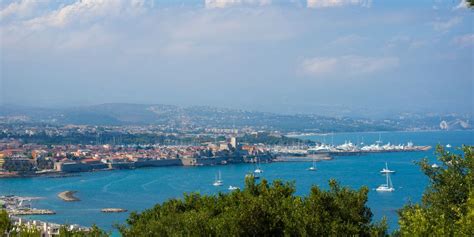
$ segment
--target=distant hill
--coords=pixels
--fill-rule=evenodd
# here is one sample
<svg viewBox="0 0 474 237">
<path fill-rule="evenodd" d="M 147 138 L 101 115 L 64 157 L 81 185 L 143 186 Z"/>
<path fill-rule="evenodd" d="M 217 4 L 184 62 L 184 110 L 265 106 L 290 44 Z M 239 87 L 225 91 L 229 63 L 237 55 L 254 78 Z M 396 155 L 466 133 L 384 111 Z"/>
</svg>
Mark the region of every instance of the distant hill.
<svg viewBox="0 0 474 237">
<path fill-rule="evenodd" d="M 61 124 L 106 125 L 161 125 L 173 128 L 183 127 L 204 128 L 208 127 L 237 128 L 251 127 L 271 130 L 311 132 L 329 132 L 376 131 L 409 130 L 442 129 L 441 122 L 451 125 L 445 128 L 471 129 L 470 118 L 454 115 L 428 115 L 406 114 L 397 117 L 380 120 L 376 120 L 365 118 L 331 117 L 308 114 L 301 114 L 287 115 L 271 113 L 246 111 L 241 110 L 203 106 L 180 107 L 172 105 L 152 104 L 138 104 L 111 103 L 105 104 L 60 109 L 40 108 L 7 105 L 0 107 L 0 121 L 9 121 L 34 122 Z M 453 126 L 461 123 L 463 126 Z"/>
</svg>

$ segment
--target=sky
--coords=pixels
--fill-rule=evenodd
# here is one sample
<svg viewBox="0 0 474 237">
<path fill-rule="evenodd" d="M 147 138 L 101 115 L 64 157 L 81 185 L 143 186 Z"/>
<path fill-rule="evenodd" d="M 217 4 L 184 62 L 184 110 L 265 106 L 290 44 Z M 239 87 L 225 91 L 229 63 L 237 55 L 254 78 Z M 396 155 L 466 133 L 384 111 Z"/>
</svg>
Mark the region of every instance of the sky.
<svg viewBox="0 0 474 237">
<path fill-rule="evenodd" d="M 104 103 L 133 103 L 213 106 L 284 113 L 327 113 L 338 111 L 353 113 L 396 113 L 401 112 L 470 113 L 474 112 L 474 58 L 473 9 L 468 9 L 463 1 L 453 0 L 388 1 L 361 0 L 131 0 L 24 0 L 16 1 L 0 0 L 0 104 L 52 107 L 82 106 Z"/>
</svg>

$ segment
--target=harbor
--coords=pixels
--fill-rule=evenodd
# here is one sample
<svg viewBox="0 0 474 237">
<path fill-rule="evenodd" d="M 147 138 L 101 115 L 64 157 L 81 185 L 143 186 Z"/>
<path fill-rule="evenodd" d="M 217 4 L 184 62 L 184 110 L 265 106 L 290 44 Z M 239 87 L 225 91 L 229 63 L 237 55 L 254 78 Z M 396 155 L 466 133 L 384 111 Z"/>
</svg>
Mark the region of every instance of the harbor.
<svg viewBox="0 0 474 237">
<path fill-rule="evenodd" d="M 53 210 L 43 209 L 39 209 L 31 207 L 31 201 L 41 199 L 37 197 L 23 197 L 11 195 L 5 196 L 0 196 L 0 207 L 6 210 L 9 214 L 14 216 L 25 215 L 53 215 L 57 213 Z"/>
<path fill-rule="evenodd" d="M 406 152 L 422 152 L 430 150 L 432 146 L 415 146 L 411 141 L 406 144 L 401 144 L 395 145 L 388 143 L 382 145 L 380 141 L 370 145 L 364 145 L 363 143 L 355 144 L 349 141 L 346 141 L 342 144 L 336 145 L 321 143 L 314 146 L 275 146 L 271 148 L 272 154 L 278 157 L 308 157 L 315 156 L 316 159 L 329 159 L 326 157 L 339 156 L 348 156 L 361 155 L 373 153 L 383 153 Z M 284 161 L 288 159 L 283 158 Z"/>
</svg>

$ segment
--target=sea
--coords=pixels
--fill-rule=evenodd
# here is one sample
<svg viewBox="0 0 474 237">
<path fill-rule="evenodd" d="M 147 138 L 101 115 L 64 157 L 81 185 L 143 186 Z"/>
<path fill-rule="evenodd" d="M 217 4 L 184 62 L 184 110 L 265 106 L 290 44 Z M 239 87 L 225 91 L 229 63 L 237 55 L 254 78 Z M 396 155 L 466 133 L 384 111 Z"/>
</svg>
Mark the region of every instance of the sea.
<svg viewBox="0 0 474 237">
<path fill-rule="evenodd" d="M 117 231 L 112 225 L 123 224 L 131 211 L 139 212 L 171 198 L 181 198 L 183 193 L 198 192 L 202 194 L 215 194 L 219 192 L 228 192 L 229 185 L 243 187 L 245 173 L 256 169 L 253 164 L 231 164 L 229 165 L 194 167 L 164 167 L 82 173 L 75 177 L 53 178 L 44 177 L 0 179 L 0 195 L 15 195 L 41 198 L 31 202 L 32 207 L 54 210 L 57 215 L 43 216 L 29 216 L 28 218 L 63 224 L 78 224 L 84 226 L 96 225 L 117 235 Z M 340 144 L 347 142 L 371 144 L 380 139 L 385 143 L 402 144 L 412 142 L 416 145 L 428 145 L 434 147 L 428 151 L 418 152 L 378 153 L 356 156 L 337 156 L 331 160 L 316 162 L 317 172 L 311 172 L 307 170 L 313 162 L 280 162 L 261 164 L 263 171 L 262 177 L 270 181 L 278 179 L 296 183 L 296 195 L 307 195 L 313 185 L 328 189 L 328 180 L 335 179 L 342 185 L 357 189 L 363 186 L 368 187 L 370 191 L 367 205 L 372 209 L 374 221 L 380 221 L 383 217 L 387 218 L 390 232 L 398 227 L 397 211 L 406 204 L 420 202 L 423 193 L 429 182 L 415 162 L 427 157 L 432 163 L 437 163 L 434 146 L 451 144 L 452 148 L 446 148 L 453 152 L 461 152 L 456 148 L 462 145 L 474 145 L 474 131 L 423 131 L 419 132 L 342 133 L 305 136 L 300 138 L 329 143 Z M 395 191 L 384 193 L 376 192 L 375 188 L 386 182 L 385 177 L 379 173 L 387 161 L 389 169 L 397 171 L 391 177 Z M 67 190 L 75 190 L 80 202 L 65 202 L 58 198 L 57 194 Z M 101 213 L 102 208 L 119 208 L 128 209 L 128 213 Z M 219 171 L 224 182 L 224 186 L 216 187 L 212 184 Z"/>
</svg>

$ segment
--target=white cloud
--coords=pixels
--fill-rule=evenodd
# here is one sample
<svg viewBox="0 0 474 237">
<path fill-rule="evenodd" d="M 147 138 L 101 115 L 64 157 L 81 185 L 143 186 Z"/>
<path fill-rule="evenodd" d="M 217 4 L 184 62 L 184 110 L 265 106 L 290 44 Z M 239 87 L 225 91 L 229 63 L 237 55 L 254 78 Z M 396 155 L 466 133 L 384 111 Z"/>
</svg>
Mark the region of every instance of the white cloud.
<svg viewBox="0 0 474 237">
<path fill-rule="evenodd" d="M 307 7 L 310 8 L 321 8 L 336 7 L 340 7 L 350 5 L 366 7 L 371 7 L 371 0 L 307 0 Z"/>
<path fill-rule="evenodd" d="M 444 32 L 448 32 L 449 30 L 462 22 L 462 18 L 457 16 L 445 21 L 437 21 L 433 23 L 433 28 L 437 31 Z"/>
<path fill-rule="evenodd" d="M 105 19 L 111 17 L 122 15 L 130 15 L 137 14 L 144 10 L 145 0 L 139 0 L 130 1 L 122 0 L 83 0 L 81 1 L 77 1 L 71 4 L 63 6 L 60 8 L 49 13 L 32 19 L 25 22 L 24 23 L 26 27 L 30 27 L 34 29 L 40 29 L 51 26 L 56 27 L 63 27 L 73 23 L 88 23 L 98 19 Z"/>
<path fill-rule="evenodd" d="M 466 47 L 473 46 L 474 44 L 474 34 L 465 34 L 467 35 L 458 36 L 453 39 L 452 42 L 457 45 L 461 47 Z"/>
<path fill-rule="evenodd" d="M 222 8 L 240 6 L 263 6 L 271 4 L 271 0 L 205 0 L 205 4 L 206 8 Z"/>
<path fill-rule="evenodd" d="M 226 50 L 233 51 L 235 46 L 246 44 L 274 42 L 290 39 L 307 28 L 297 22 L 288 20 L 289 17 L 294 19 L 298 17 L 298 12 L 286 12 L 279 8 L 257 9 L 231 9 L 212 11 L 202 8 L 183 9 L 179 8 L 159 8 L 153 9 L 143 1 L 136 4 L 124 1 L 89 1 L 76 1 L 68 5 L 64 5 L 31 19 L 8 22 L 0 30 L 2 37 L 2 43 L 0 47 L 15 57 L 21 57 L 18 51 L 38 54 L 47 48 L 48 53 L 57 53 L 61 55 L 73 51 L 78 53 L 85 52 L 81 49 L 105 52 L 116 55 L 123 53 L 128 55 L 157 57 L 161 55 L 183 57 L 199 57 L 211 55 Z"/>
<path fill-rule="evenodd" d="M 395 57 L 367 57 L 351 55 L 345 55 L 347 56 L 335 57 L 317 57 L 304 60 L 301 65 L 301 68 L 304 73 L 311 76 L 318 76 L 336 74 L 352 75 L 367 74 L 373 73 L 396 67 L 399 65 L 399 59 Z"/>
<path fill-rule="evenodd" d="M 19 19 L 23 19 L 31 16 L 34 12 L 37 7 L 41 4 L 47 4 L 49 0 L 40 1 L 36 0 L 22 0 L 17 2 L 13 2 L 7 5 L 7 6 L 0 10 L 0 19 L 4 20 L 8 18 L 13 17 Z"/>
</svg>

